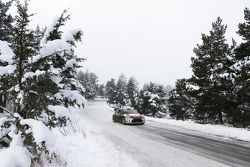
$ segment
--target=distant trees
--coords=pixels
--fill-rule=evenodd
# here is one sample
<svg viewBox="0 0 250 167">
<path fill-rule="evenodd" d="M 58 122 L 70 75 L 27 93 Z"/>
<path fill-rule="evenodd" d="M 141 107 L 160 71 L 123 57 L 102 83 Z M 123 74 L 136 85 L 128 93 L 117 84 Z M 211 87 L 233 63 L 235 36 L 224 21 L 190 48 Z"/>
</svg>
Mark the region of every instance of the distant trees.
<svg viewBox="0 0 250 167">
<path fill-rule="evenodd" d="M 129 103 L 130 106 L 135 107 L 135 103 L 136 103 L 135 99 L 139 92 L 139 90 L 138 83 L 134 77 L 130 77 L 127 84 L 127 88 L 126 92 L 128 97 Z"/>
<path fill-rule="evenodd" d="M 117 101 L 117 93 L 116 82 L 114 78 L 111 78 L 111 80 L 107 82 L 106 87 L 106 95 L 108 99 L 107 103 L 108 102 L 110 104 L 115 104 L 119 103 Z"/>
<path fill-rule="evenodd" d="M 85 89 L 84 95 L 86 99 L 92 99 L 96 97 L 98 94 L 99 96 L 99 90 L 98 77 L 95 73 L 91 72 L 90 72 L 87 70 L 86 72 L 80 71 L 77 73 L 77 78 L 82 85 Z"/>
<path fill-rule="evenodd" d="M 107 82 L 106 87 L 106 95 L 108 98 L 108 103 L 110 104 L 114 104 L 120 107 L 124 106 L 128 104 L 128 100 L 127 87 L 127 80 L 124 74 L 121 74 L 118 79 L 117 82 L 113 78 L 109 81 Z"/>
<path fill-rule="evenodd" d="M 167 92 L 169 88 L 168 89 L 162 85 L 161 85 L 154 83 L 145 84 L 143 88 L 144 89 L 139 90 L 138 82 L 137 81 L 134 77 L 130 77 L 128 81 L 128 83 L 123 73 L 116 82 L 113 78 L 109 81 L 107 82 L 106 87 L 106 95 L 108 99 L 107 103 L 115 105 L 119 107 L 128 106 L 132 107 L 136 109 L 142 114 L 150 115 L 156 117 L 164 117 L 167 112 L 167 96 L 168 96 Z"/>
<path fill-rule="evenodd" d="M 116 88 L 116 93 L 117 93 L 116 97 L 116 101 L 118 106 L 124 106 L 128 103 L 127 98 L 128 100 L 127 89 L 127 80 L 124 74 L 121 74 L 118 79 L 117 81 Z"/>
<path fill-rule="evenodd" d="M 138 110 L 141 114 L 151 115 L 155 117 L 162 117 L 167 112 L 167 108 L 166 104 L 167 100 L 167 96 L 166 91 L 162 85 L 160 85 L 150 82 L 152 83 L 146 84 L 145 84 L 143 88 L 139 93 L 135 100 L 135 104 L 134 108 Z"/>
<path fill-rule="evenodd" d="M 187 80 L 185 79 L 180 79 L 176 81 L 176 85 L 175 89 L 171 90 L 169 94 L 168 103 L 169 112 L 170 116 L 178 120 L 184 120 L 193 118 L 194 106 L 194 100 L 190 95 L 190 91 Z"/>
</svg>

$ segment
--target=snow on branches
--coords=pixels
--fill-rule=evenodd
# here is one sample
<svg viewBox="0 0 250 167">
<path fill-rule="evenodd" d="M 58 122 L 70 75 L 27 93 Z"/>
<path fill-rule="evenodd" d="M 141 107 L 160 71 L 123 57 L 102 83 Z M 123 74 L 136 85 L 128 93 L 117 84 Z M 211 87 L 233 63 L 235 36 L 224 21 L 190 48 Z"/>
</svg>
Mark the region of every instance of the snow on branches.
<svg viewBox="0 0 250 167">
<path fill-rule="evenodd" d="M 82 32 L 79 28 L 64 33 L 61 29 L 69 18 L 65 9 L 59 18 L 58 16 L 45 31 L 39 29 L 33 30 L 29 28 L 30 18 L 32 15 L 28 15 L 28 2 L 21 4 L 18 0 L 17 5 L 17 18 L 13 26 L 14 31 L 11 34 L 11 41 L 6 42 L 0 39 L 0 93 L 4 92 L 11 109 L 10 114 L 0 119 L 0 141 L 5 150 L 0 152 L 2 154 L 10 155 L 14 149 L 19 149 L 23 159 L 30 159 L 31 161 L 27 160 L 27 164 L 17 160 L 15 166 L 25 167 L 39 160 L 41 154 L 52 155 L 52 148 L 55 137 L 51 133 L 52 128 L 64 126 L 70 121 L 70 113 L 74 111 L 76 107 L 80 108 L 84 108 L 85 99 L 82 95 L 84 89 L 81 85 L 75 78 L 77 69 L 81 67 L 79 63 L 85 59 L 79 58 L 74 53 L 77 42 L 81 41 Z M 6 157 L 6 160 L 11 160 L 11 157 Z"/>
</svg>

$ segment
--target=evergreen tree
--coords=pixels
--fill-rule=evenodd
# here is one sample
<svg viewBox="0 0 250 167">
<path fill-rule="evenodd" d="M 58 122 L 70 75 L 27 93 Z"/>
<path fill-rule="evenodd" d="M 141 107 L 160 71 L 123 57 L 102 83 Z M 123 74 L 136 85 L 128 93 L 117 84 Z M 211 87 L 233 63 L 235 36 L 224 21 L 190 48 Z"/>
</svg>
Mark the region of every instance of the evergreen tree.
<svg viewBox="0 0 250 167">
<path fill-rule="evenodd" d="M 107 102 L 110 104 L 117 104 L 117 98 L 116 100 L 117 95 L 117 91 L 115 90 L 117 90 L 115 80 L 114 78 L 111 78 L 111 80 L 107 82 L 106 86 L 105 90 L 106 88 L 106 93 L 108 100 Z"/>
<path fill-rule="evenodd" d="M 139 91 L 138 84 L 135 78 L 131 77 L 130 77 L 128 81 L 127 88 L 127 92 L 128 98 L 130 102 L 130 104 L 133 108 L 135 105 L 135 98 L 137 95 Z"/>
<path fill-rule="evenodd" d="M 85 72 L 80 71 L 77 75 L 77 79 L 78 79 L 85 89 L 84 95 L 86 99 L 91 99 L 95 98 L 98 94 L 99 85 L 98 84 L 98 77 L 95 73 L 91 72 L 89 72 L 88 70 Z"/>
<path fill-rule="evenodd" d="M 145 84 L 144 87 L 139 93 L 135 100 L 136 101 L 135 105 L 135 109 L 136 109 L 142 114 L 151 115 L 155 117 L 160 117 L 164 116 L 167 111 L 166 103 L 167 101 L 167 96 L 163 86 L 153 83 L 149 83 L 151 84 Z"/>
<path fill-rule="evenodd" d="M 116 85 L 117 96 L 116 97 L 117 104 L 121 107 L 121 106 L 125 106 L 127 103 L 127 82 L 126 78 L 124 74 L 121 74 L 119 77 L 119 78 Z"/>
<path fill-rule="evenodd" d="M 0 39 L 1 45 L 9 45 L 9 44 L 11 41 L 11 34 L 13 27 L 12 25 L 13 21 L 13 17 L 7 13 L 12 3 L 12 1 L 5 3 L 4 3 L 0 0 Z M 1 75 L 1 71 L 0 73 L 1 76 L 0 81 L 0 106 L 6 107 L 7 103 L 7 98 L 8 92 L 7 94 L 6 90 L 10 89 L 11 85 L 10 83 L 11 77 L 8 73 L 8 75 Z M 5 58 L 7 57 L 3 55 L 3 48 L 0 48 L 0 66 L 6 67 L 7 66 L 12 64 L 12 60 L 10 61 L 9 61 Z M 0 112 L 3 112 L 1 108 L 0 107 Z M 1 68 L 0 70 L 3 71 L 5 70 Z"/>
<path fill-rule="evenodd" d="M 49 130 L 46 126 L 50 128 L 61 126 L 65 126 L 69 120 L 69 112 L 75 107 L 83 107 L 85 98 L 81 96 L 83 88 L 79 82 L 75 79 L 77 69 L 80 67 L 79 62 L 84 60 L 75 56 L 74 49 L 77 42 L 81 41 L 82 32 L 79 30 L 73 30 L 69 32 L 63 33 L 60 29 L 69 18 L 65 10 L 62 14 L 44 33 L 39 28 L 36 30 L 29 29 L 29 24 L 31 15 L 28 14 L 28 4 L 26 0 L 23 5 L 17 0 L 17 15 L 15 18 L 15 24 L 13 28 L 13 36 L 10 44 L 0 41 L 0 45 L 1 53 L 0 58 L 5 58 L 5 63 L 11 64 L 6 66 L 0 66 L 0 81 L 7 75 L 13 75 L 10 82 L 12 87 L 9 90 L 11 94 L 11 103 L 15 104 L 14 113 L 10 112 L 5 109 L 9 114 L 1 122 L 1 126 L 0 143 L 5 142 L 8 137 L 6 146 L 17 141 L 19 145 L 25 147 L 31 154 L 32 162 L 37 161 L 43 153 L 49 156 L 54 154 L 47 149 L 47 141 L 45 137 L 43 141 L 38 141 L 34 133 L 43 130 L 47 133 Z"/>
<path fill-rule="evenodd" d="M 30 20 L 33 15 L 34 14 L 28 14 L 28 2 L 26 1 L 22 5 L 18 0 L 17 3 L 17 14 L 15 18 L 15 25 L 13 28 L 13 32 L 12 47 L 15 55 L 14 60 L 15 65 L 16 63 L 16 70 L 15 72 L 17 76 L 16 77 L 16 88 L 11 91 L 12 96 L 11 96 L 13 100 L 16 99 L 15 102 L 14 110 L 20 114 L 23 118 L 27 118 L 27 114 L 26 112 L 27 108 L 24 108 L 23 102 L 24 90 L 22 80 L 23 76 L 24 78 L 24 73 L 28 72 L 30 67 L 29 66 L 28 59 L 37 54 L 38 54 L 38 46 L 39 44 L 34 41 L 35 37 L 34 36 L 34 31 L 29 29 L 28 25 L 29 27 Z"/>
<path fill-rule="evenodd" d="M 191 100 L 189 93 L 188 92 L 187 83 L 186 79 L 179 79 L 181 80 L 177 80 L 176 84 L 175 89 L 171 90 L 169 94 L 169 96 L 168 103 L 170 116 L 177 119 L 178 121 L 179 119 L 183 120 L 192 118 L 193 112 L 193 106 L 194 102 L 192 98 Z"/>
<path fill-rule="evenodd" d="M 199 88 L 193 93 L 196 100 L 195 109 L 195 115 L 196 119 L 203 121 L 209 121 L 223 123 L 223 114 L 227 112 L 229 106 L 231 107 L 230 99 L 228 99 L 228 94 L 230 94 L 233 87 L 232 82 L 230 78 L 232 72 L 230 68 L 232 64 L 232 52 L 231 48 L 226 42 L 225 34 L 227 26 L 222 24 L 222 21 L 219 17 L 212 25 L 212 29 L 208 35 L 202 34 L 202 44 L 197 46 L 194 50 L 196 57 L 192 57 L 192 63 L 193 75 L 190 81 L 194 86 Z"/>
<path fill-rule="evenodd" d="M 106 95 L 105 87 L 104 84 L 100 84 L 98 88 L 98 95 L 101 97 L 105 97 Z"/>
<path fill-rule="evenodd" d="M 1 44 L 2 46 L 4 42 L 7 46 L 8 44 L 6 43 L 10 42 L 10 38 L 12 26 L 11 24 L 13 21 L 13 20 L 12 16 L 7 14 L 8 11 L 11 4 L 11 2 L 5 3 L 4 4 L 1 0 L 0 2 L 0 38 Z M 7 99 L 7 94 L 6 90 L 10 88 L 9 83 L 9 76 L 7 75 L 5 75 L 1 77 L 0 84 L 0 106 L 6 107 Z M 8 61 L 4 60 L 3 53 L 3 48 L 0 48 L 0 57 L 1 55 L 0 62 L 0 66 L 7 66 L 10 62 L 6 62 Z M 0 111 L 1 112 L 3 112 L 1 108 Z M 1 69 L 2 71 L 4 70 L 2 69 Z"/>
<path fill-rule="evenodd" d="M 250 89 L 250 54 L 249 56 L 250 50 L 250 11 L 247 7 L 244 11 L 244 16 L 245 22 L 239 24 L 237 33 L 243 38 L 243 42 L 235 49 L 236 61 L 235 66 L 234 64 L 235 70 L 235 77 L 236 87 L 235 91 L 237 98 L 237 109 L 233 112 L 230 114 L 231 118 L 232 124 L 245 127 L 250 125 L 250 93 L 249 95 Z"/>
<path fill-rule="evenodd" d="M 6 41 L 10 42 L 11 40 L 12 29 L 13 27 L 12 25 L 13 21 L 13 17 L 9 14 L 8 13 L 10 7 L 11 7 L 13 0 L 10 1 L 6 3 L 4 3 L 0 0 L 0 40 L 5 41 Z"/>
</svg>

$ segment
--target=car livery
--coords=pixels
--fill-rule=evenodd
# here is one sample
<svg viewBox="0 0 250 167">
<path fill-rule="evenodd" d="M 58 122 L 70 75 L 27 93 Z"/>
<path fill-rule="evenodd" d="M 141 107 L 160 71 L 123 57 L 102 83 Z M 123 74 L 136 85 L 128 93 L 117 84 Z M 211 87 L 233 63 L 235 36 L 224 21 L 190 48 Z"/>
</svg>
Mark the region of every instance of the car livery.
<svg viewBox="0 0 250 167">
<path fill-rule="evenodd" d="M 141 124 L 141 125 L 145 123 L 145 117 L 137 112 L 136 110 L 132 109 L 125 109 L 115 108 L 115 111 L 112 117 L 114 123 L 115 122 L 119 122 L 123 124 Z"/>
</svg>

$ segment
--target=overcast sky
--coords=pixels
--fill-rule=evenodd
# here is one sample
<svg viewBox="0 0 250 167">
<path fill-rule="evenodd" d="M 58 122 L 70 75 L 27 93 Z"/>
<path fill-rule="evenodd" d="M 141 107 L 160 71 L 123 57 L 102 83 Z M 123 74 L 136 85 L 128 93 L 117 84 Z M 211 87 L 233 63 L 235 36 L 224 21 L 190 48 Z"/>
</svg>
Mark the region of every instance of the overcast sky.
<svg viewBox="0 0 250 167">
<path fill-rule="evenodd" d="M 31 0 L 30 7 L 30 11 L 38 14 L 32 19 L 36 22 L 44 26 L 50 24 L 52 19 L 56 16 L 60 15 L 63 9 L 69 8 L 72 16 L 67 28 L 82 28 L 84 32 L 83 44 L 79 45 L 77 51 L 78 55 L 87 59 L 83 67 L 97 74 L 101 82 L 105 82 L 112 77 L 116 78 L 123 72 L 127 77 L 132 76 L 136 77 L 141 84 L 152 81 L 166 85 L 169 84 L 174 85 L 176 79 L 189 77 L 193 74 L 190 65 L 190 59 L 193 55 L 193 49 L 196 44 L 200 43 L 201 33 L 207 33 L 211 28 L 211 21 L 212 23 L 219 15 L 228 26 L 227 37 L 232 38 L 240 39 L 235 33 L 238 23 L 243 21 L 243 11 L 245 7 L 250 7 L 250 0 Z"/>
</svg>

